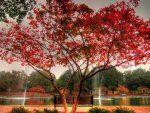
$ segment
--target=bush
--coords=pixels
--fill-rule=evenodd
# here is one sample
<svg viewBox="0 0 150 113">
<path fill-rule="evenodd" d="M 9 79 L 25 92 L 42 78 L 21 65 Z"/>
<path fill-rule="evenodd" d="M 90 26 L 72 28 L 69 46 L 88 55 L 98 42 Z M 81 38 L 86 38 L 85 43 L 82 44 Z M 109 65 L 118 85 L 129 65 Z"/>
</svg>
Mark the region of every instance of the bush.
<svg viewBox="0 0 150 113">
<path fill-rule="evenodd" d="M 92 108 L 86 113 L 111 113 L 111 112 L 105 109 L 101 108 L 100 108 L 94 107 L 96 108 Z"/>
<path fill-rule="evenodd" d="M 42 111 L 38 110 L 34 110 L 35 112 L 33 113 L 45 113 Z"/>
<path fill-rule="evenodd" d="M 120 108 L 116 108 L 112 113 L 136 113 L 134 111 L 129 109 L 125 107 L 118 107 Z"/>
<path fill-rule="evenodd" d="M 55 109 L 53 110 L 44 109 L 44 111 L 36 110 L 35 109 L 35 113 L 58 113 L 58 110 Z"/>
<path fill-rule="evenodd" d="M 32 113 L 23 107 L 16 107 L 12 108 L 12 109 L 10 113 Z"/>
<path fill-rule="evenodd" d="M 44 113 L 58 113 L 58 110 L 55 109 L 51 110 L 44 109 Z"/>
</svg>

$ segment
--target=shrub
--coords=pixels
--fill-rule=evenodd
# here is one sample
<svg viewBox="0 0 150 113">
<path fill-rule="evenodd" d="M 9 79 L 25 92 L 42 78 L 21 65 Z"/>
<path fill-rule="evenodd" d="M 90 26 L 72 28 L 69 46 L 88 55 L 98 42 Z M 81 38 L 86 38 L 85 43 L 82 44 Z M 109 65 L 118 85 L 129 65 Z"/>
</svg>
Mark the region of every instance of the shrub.
<svg viewBox="0 0 150 113">
<path fill-rule="evenodd" d="M 92 108 L 86 113 L 111 113 L 111 112 L 105 109 L 101 108 L 100 108 L 94 107 L 96 108 Z"/>
<path fill-rule="evenodd" d="M 42 111 L 38 110 L 34 110 L 35 112 L 33 113 L 45 113 Z"/>
<path fill-rule="evenodd" d="M 23 107 L 16 107 L 12 108 L 12 109 L 10 113 L 32 113 Z"/>
<path fill-rule="evenodd" d="M 36 110 L 35 109 L 35 113 L 58 113 L 58 110 L 54 109 L 52 110 L 44 109 L 44 111 Z"/>
<path fill-rule="evenodd" d="M 125 107 L 118 107 L 120 108 L 116 108 L 112 113 L 136 113 L 134 111 L 129 109 Z"/>
<path fill-rule="evenodd" d="M 44 109 L 44 113 L 58 113 L 58 110 L 54 109 L 52 110 Z"/>
</svg>

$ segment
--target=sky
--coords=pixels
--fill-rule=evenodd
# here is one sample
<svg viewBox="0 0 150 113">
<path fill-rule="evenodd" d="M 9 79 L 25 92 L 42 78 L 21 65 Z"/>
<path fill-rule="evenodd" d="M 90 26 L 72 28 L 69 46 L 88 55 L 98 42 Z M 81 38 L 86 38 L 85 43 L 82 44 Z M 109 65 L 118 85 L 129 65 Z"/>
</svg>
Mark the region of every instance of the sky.
<svg viewBox="0 0 150 113">
<path fill-rule="evenodd" d="M 89 7 L 94 9 L 97 10 L 98 10 L 105 7 L 105 6 L 109 6 L 111 4 L 115 3 L 117 0 L 73 0 L 75 2 L 79 4 L 84 3 L 89 6 Z M 28 74 L 29 74 L 33 71 L 34 71 L 33 69 L 28 66 L 24 67 L 20 65 L 20 63 L 7 64 L 5 61 L 0 61 L 0 71 L 8 71 L 17 70 L 21 71 L 23 70 Z M 136 15 L 140 16 L 141 17 L 145 20 L 149 20 L 150 18 L 150 0 L 141 0 L 138 7 L 136 9 Z M 63 74 L 66 69 L 67 68 L 65 68 L 61 66 L 57 66 L 53 68 L 52 67 L 52 72 L 57 75 L 57 79 L 61 74 Z M 131 70 L 141 67 L 148 70 L 149 68 L 150 70 L 150 64 L 146 64 L 148 65 L 141 65 L 137 67 L 132 67 L 125 69 L 124 69 L 120 67 L 116 68 L 120 71 L 123 72 L 127 70 Z M 1 22 L 0 25 L 1 26 L 2 26 Z M 119 1 L 120 1 L 122 0 L 118 0 Z M 126 1 L 128 0 L 124 0 Z"/>
</svg>

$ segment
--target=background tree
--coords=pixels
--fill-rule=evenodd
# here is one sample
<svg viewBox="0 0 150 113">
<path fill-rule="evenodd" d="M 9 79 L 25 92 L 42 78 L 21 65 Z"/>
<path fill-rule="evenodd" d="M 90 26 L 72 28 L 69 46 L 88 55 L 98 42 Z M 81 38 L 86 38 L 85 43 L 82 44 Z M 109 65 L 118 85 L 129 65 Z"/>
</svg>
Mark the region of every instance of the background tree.
<svg viewBox="0 0 150 113">
<path fill-rule="evenodd" d="M 28 78 L 28 89 L 33 88 L 31 87 L 41 86 L 43 89 L 44 87 L 44 89 L 46 93 L 50 93 L 51 91 L 51 83 L 48 81 L 50 80 L 48 80 L 44 77 L 39 74 L 41 73 L 36 72 L 32 72 Z M 48 76 L 46 72 L 40 71 L 40 72 L 46 76 Z"/>
<path fill-rule="evenodd" d="M 33 6 L 36 4 L 35 0 L 0 0 L 0 21 L 4 21 L 4 22 L 8 20 L 7 16 L 5 15 L 7 15 L 12 18 L 15 19 L 17 19 L 15 20 L 19 23 L 21 23 L 23 19 L 27 14 L 31 9 L 32 11 Z"/>
<path fill-rule="evenodd" d="M 71 72 L 72 71 L 68 70 L 64 72 L 57 81 L 57 86 L 61 89 L 63 89 L 66 85 L 67 84 L 69 79 L 70 79 Z M 79 76 L 75 76 L 73 77 L 72 77 L 69 83 L 69 85 L 68 89 L 70 92 L 71 95 L 72 93 L 73 91 L 74 93 L 74 89 L 75 91 L 78 87 L 79 83 L 79 78 L 76 78 Z M 93 81 L 93 77 L 89 79 L 84 82 L 82 90 L 84 91 L 82 92 L 91 93 L 93 89 L 93 86 L 92 86 L 94 79 Z"/>
<path fill-rule="evenodd" d="M 46 78 L 51 81 L 52 85 L 61 97 L 65 112 L 68 113 L 68 108 L 66 100 L 66 89 L 68 86 L 70 81 L 68 79 L 68 82 L 63 90 L 58 88 L 56 84 L 56 75 L 52 73 L 51 68 L 57 65 L 59 65 L 70 68 L 72 72 L 70 78 L 78 75 L 79 83 L 76 95 L 75 95 L 71 113 L 75 113 L 76 111 L 82 90 L 84 81 L 85 81 L 95 75 L 96 73 L 104 71 L 123 64 L 127 67 L 130 64 L 135 64 L 135 65 L 147 63 L 150 57 L 150 53 L 149 28 L 149 21 L 145 22 L 144 20 L 139 17 L 135 15 L 134 6 L 129 2 L 120 2 L 113 4 L 98 11 L 94 13 L 94 10 L 83 4 L 76 4 L 71 0 L 47 0 L 47 3 L 38 7 L 34 9 L 34 17 L 30 16 L 28 17 L 29 21 L 29 25 L 24 26 L 12 22 L 8 23 L 11 28 L 5 31 L 4 27 L 0 32 L 0 51 L 1 59 L 5 60 L 9 63 L 16 61 L 21 61 L 23 65 L 29 65 L 39 72 L 42 75 Z M 46 71 L 50 76 L 46 76 L 39 71 L 39 69 Z"/>
<path fill-rule="evenodd" d="M 1 71 L 3 72 L 0 72 L 0 91 L 7 91 L 8 87 L 8 84 L 4 81 L 7 81 L 7 77 L 8 78 L 5 71 Z M 5 75 L 6 75 L 6 76 L 5 77 Z"/>
<path fill-rule="evenodd" d="M 143 76 L 141 78 L 141 86 L 148 88 L 150 88 L 150 83 L 149 85 L 150 81 L 150 69 L 148 72 L 147 70 L 144 74 L 143 72 Z"/>
<path fill-rule="evenodd" d="M 26 80 L 27 78 L 27 74 L 26 76 L 25 72 L 21 71 L 17 71 L 7 72 L 3 71 L 1 72 L 0 73 L 0 91 L 24 91 L 25 87 Z"/>
<path fill-rule="evenodd" d="M 94 81 L 94 77 L 92 77 L 88 79 L 83 83 L 83 90 L 82 88 L 83 92 L 84 93 L 89 94 L 93 93 L 94 88 L 93 85 L 95 83 L 92 83 L 96 81 Z"/>
<path fill-rule="evenodd" d="M 115 68 L 113 68 L 109 70 L 103 72 L 102 85 L 106 87 L 107 89 L 111 90 L 114 95 L 114 92 L 118 87 L 119 84 L 124 84 L 123 76 L 124 75 Z"/>
<path fill-rule="evenodd" d="M 147 71 L 143 69 L 140 68 L 129 72 L 125 72 L 125 75 L 126 85 L 130 92 L 135 92 L 138 88 L 139 87 L 145 87 L 150 88 L 149 86 L 150 78 L 149 80 L 150 76 L 149 71 Z"/>
<path fill-rule="evenodd" d="M 65 88 L 67 83 L 68 83 L 69 78 L 70 80 L 70 82 L 67 89 L 68 89 L 70 94 L 74 91 L 74 86 L 75 82 L 77 82 L 79 81 L 75 81 L 75 79 L 74 78 L 70 78 L 71 72 L 72 71 L 68 70 L 64 72 L 57 81 L 57 86 L 61 89 Z"/>
</svg>

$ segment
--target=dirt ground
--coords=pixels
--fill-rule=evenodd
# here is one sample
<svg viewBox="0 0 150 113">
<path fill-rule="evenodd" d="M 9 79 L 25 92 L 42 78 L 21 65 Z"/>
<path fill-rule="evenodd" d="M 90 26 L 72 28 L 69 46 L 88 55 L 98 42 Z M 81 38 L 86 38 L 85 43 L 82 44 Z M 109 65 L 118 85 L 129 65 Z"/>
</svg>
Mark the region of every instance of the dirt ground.
<svg viewBox="0 0 150 113">
<path fill-rule="evenodd" d="M 124 107 L 128 107 L 128 108 L 133 110 L 137 113 L 150 113 L 150 106 L 122 106 Z M 45 108 L 49 109 L 53 109 L 55 107 L 51 106 L 25 106 L 25 108 L 31 110 L 29 111 L 34 111 L 35 109 L 38 110 L 43 110 Z M 0 113 L 9 113 L 13 107 L 17 107 L 15 106 L 0 106 Z M 89 109 L 92 107 L 78 107 L 77 112 L 78 113 L 85 113 Z M 102 106 L 99 108 L 104 108 L 110 110 L 112 110 L 116 108 L 118 106 Z M 62 112 L 61 113 L 63 112 L 63 108 L 61 107 L 57 107 L 58 110 Z M 93 106 L 96 107 L 100 107 L 98 106 Z M 71 110 L 70 106 L 69 109 L 70 110 Z"/>
</svg>

